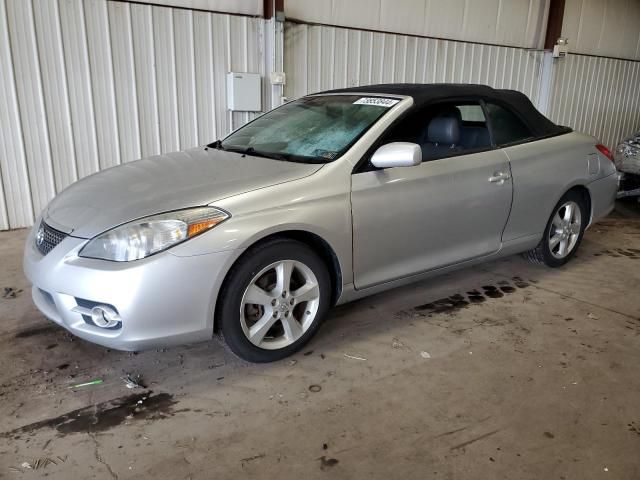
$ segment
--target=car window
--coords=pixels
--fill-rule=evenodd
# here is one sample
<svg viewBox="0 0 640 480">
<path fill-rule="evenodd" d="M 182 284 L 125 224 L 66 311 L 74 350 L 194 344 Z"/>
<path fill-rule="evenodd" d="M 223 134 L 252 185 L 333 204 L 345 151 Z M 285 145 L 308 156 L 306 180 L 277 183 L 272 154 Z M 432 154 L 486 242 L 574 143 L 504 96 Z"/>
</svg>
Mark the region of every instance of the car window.
<svg viewBox="0 0 640 480">
<path fill-rule="evenodd" d="M 494 141 L 499 146 L 519 142 L 534 137 L 529 129 L 516 115 L 507 109 L 499 105 L 491 103 L 486 103 L 485 106 L 491 129 Z"/>
<path fill-rule="evenodd" d="M 409 113 L 399 122 L 383 137 L 381 145 L 393 142 L 407 142 L 416 143 L 421 146 L 424 161 L 474 152 L 491 148 L 491 139 L 482 107 L 479 102 L 445 102 L 427 106 Z"/>
<path fill-rule="evenodd" d="M 369 97 L 361 95 L 328 95 L 301 98 L 265 114 L 226 137 L 217 147 L 227 150 L 236 151 L 258 156 L 309 163 L 325 163 L 333 161 L 345 152 L 351 145 L 400 100 L 386 97 Z"/>
<path fill-rule="evenodd" d="M 461 117 L 462 122 L 486 122 L 484 112 L 482 108 L 478 103 L 473 105 L 459 105 L 455 107 L 460 111 Z"/>
</svg>

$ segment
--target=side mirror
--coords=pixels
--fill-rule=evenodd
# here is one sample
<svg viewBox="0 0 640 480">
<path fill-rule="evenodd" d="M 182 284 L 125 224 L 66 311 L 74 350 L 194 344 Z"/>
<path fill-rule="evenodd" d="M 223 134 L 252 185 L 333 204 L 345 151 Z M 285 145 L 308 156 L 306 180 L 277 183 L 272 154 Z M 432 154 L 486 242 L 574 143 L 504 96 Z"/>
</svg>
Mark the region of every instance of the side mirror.
<svg viewBox="0 0 640 480">
<path fill-rule="evenodd" d="M 396 142 L 384 145 L 377 149 L 371 158 L 371 162 L 375 167 L 380 168 L 407 167 L 419 165 L 422 161 L 422 151 L 420 145 L 414 143 L 402 142 Z"/>
</svg>

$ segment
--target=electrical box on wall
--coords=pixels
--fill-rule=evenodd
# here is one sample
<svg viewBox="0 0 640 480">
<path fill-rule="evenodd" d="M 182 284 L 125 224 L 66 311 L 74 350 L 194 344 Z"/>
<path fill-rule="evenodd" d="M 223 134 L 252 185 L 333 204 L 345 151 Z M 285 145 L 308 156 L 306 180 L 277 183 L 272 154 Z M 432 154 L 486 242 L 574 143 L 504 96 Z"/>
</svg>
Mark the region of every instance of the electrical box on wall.
<svg viewBox="0 0 640 480">
<path fill-rule="evenodd" d="M 261 74 L 241 72 L 231 72 L 227 74 L 227 109 L 235 111 L 251 111 L 253 112 L 262 110 L 261 93 Z"/>
<path fill-rule="evenodd" d="M 270 75 L 270 81 L 272 85 L 285 85 L 286 83 L 286 76 L 285 72 L 271 72 Z"/>
<path fill-rule="evenodd" d="M 557 40 L 556 46 L 554 44 L 553 53 L 553 58 L 561 58 L 565 57 L 568 53 L 568 39 L 562 37 Z"/>
</svg>

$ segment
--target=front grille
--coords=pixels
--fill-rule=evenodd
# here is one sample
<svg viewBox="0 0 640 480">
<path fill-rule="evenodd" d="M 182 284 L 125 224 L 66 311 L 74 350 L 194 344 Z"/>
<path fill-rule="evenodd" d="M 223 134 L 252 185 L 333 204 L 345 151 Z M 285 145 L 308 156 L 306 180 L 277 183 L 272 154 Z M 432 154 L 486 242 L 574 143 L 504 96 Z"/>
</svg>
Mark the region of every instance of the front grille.
<svg viewBox="0 0 640 480">
<path fill-rule="evenodd" d="M 67 234 L 54 229 L 49 226 L 42 220 L 35 238 L 36 246 L 43 255 L 47 254 L 63 240 L 67 237 Z"/>
</svg>

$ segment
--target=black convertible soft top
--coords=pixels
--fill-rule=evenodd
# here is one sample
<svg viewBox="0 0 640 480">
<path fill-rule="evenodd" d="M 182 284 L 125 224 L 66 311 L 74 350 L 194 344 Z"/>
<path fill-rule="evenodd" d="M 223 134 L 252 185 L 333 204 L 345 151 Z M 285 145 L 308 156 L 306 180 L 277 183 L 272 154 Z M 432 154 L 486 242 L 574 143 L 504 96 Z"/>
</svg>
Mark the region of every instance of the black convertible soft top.
<svg viewBox="0 0 640 480">
<path fill-rule="evenodd" d="M 410 96 L 414 99 L 414 108 L 421 108 L 427 104 L 444 100 L 471 99 L 480 99 L 501 104 L 520 116 L 530 128 L 535 137 L 548 137 L 573 131 L 568 127 L 556 125 L 537 110 L 526 95 L 518 91 L 502 89 L 495 89 L 486 85 L 472 84 L 453 84 L 449 83 L 431 84 L 405 84 L 380 84 L 324 91 L 319 93 L 367 93 Z"/>
</svg>

